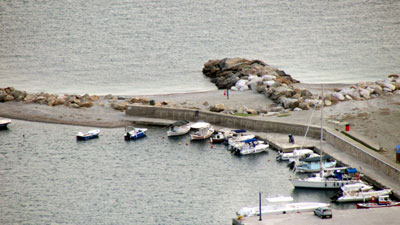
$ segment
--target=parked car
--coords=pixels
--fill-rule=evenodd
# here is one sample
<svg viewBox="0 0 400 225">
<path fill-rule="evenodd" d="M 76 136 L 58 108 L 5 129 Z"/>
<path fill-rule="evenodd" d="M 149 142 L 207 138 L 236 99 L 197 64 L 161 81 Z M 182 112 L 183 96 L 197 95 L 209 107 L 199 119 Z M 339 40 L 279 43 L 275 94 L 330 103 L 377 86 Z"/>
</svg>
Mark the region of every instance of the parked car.
<svg viewBox="0 0 400 225">
<path fill-rule="evenodd" d="M 314 210 L 314 215 L 318 216 L 322 218 L 326 218 L 327 217 L 332 218 L 333 214 L 332 215 L 332 210 L 328 207 L 319 207 Z"/>
</svg>

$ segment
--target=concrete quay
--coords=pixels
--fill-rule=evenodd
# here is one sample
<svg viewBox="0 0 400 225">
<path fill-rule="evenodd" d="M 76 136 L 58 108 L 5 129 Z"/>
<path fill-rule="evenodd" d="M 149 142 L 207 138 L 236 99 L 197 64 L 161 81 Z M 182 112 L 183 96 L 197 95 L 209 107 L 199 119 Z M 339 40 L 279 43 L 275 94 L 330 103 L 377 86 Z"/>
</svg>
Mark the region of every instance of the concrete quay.
<svg viewBox="0 0 400 225">
<path fill-rule="evenodd" d="M 337 224 L 368 225 L 374 225 L 379 224 L 392 225 L 399 224 L 400 218 L 400 207 L 391 207 L 389 208 L 365 209 L 356 209 L 338 210 L 332 209 L 333 217 L 331 218 L 322 219 L 314 215 L 313 212 L 309 212 L 286 214 L 262 216 L 262 221 L 259 221 L 259 217 L 245 217 L 240 220 L 233 219 L 232 225 L 283 225 L 281 224 L 290 225 L 299 225 L 320 224 L 324 224 L 328 225 L 333 224 Z"/>
</svg>

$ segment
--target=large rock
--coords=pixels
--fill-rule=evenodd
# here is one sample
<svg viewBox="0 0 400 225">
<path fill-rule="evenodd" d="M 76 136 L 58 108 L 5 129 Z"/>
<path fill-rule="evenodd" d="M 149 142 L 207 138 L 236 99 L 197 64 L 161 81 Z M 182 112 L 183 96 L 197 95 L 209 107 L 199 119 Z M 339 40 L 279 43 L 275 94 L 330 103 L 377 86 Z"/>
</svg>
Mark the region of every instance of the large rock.
<svg viewBox="0 0 400 225">
<path fill-rule="evenodd" d="M 57 97 L 54 105 L 64 105 L 65 103 L 65 97 L 64 96 L 60 96 L 58 97 Z"/>
<path fill-rule="evenodd" d="M 6 102 L 13 101 L 15 100 L 15 97 L 11 95 L 6 95 L 4 98 L 5 103 Z"/>
<path fill-rule="evenodd" d="M 225 110 L 226 108 L 224 104 L 214 104 L 216 105 L 212 105 L 210 108 L 210 111 L 215 112 L 221 112 Z"/>
<path fill-rule="evenodd" d="M 117 110 L 125 110 L 128 103 L 124 101 L 120 102 L 114 102 L 111 104 L 112 108 L 116 109 Z"/>
</svg>

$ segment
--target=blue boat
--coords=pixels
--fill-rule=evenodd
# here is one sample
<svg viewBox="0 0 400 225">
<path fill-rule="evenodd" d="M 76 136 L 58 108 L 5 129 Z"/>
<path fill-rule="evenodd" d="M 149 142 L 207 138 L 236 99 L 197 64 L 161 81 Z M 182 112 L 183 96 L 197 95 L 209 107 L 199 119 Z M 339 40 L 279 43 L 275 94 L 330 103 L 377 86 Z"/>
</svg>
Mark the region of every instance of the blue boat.
<svg viewBox="0 0 400 225">
<path fill-rule="evenodd" d="M 3 119 L 5 120 L 0 120 L 0 130 L 5 130 L 9 128 L 7 127 L 10 122 L 11 124 L 11 120 L 7 119 Z"/>
<path fill-rule="evenodd" d="M 100 130 L 96 129 L 95 130 L 91 130 L 85 133 L 81 132 L 78 133 L 76 137 L 77 137 L 77 140 L 86 140 L 91 139 L 98 138 L 100 133 Z"/>
<path fill-rule="evenodd" d="M 145 137 L 146 136 L 147 128 L 140 128 L 126 127 L 125 140 L 134 140 Z"/>
</svg>

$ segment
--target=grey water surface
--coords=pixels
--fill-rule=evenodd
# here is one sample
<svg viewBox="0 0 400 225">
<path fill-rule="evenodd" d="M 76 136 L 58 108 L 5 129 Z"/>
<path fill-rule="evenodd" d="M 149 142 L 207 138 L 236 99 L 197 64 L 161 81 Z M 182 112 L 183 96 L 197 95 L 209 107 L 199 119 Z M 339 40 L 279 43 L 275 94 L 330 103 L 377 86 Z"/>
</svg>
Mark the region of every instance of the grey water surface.
<svg viewBox="0 0 400 225">
<path fill-rule="evenodd" d="M 349 83 L 382 79 L 393 73 L 400 73 L 400 16 L 400 0 L 307 1 L 274 0 L 225 1 L 205 0 L 201 1 L 181 0 L 160 1 L 148 0 L 84 0 L 37 1 L 33 0 L 18 1 L 4 0 L 0 2 L 0 87 L 11 86 L 30 92 L 47 92 L 59 94 L 156 94 L 213 90 L 217 89 L 201 73 L 203 64 L 210 59 L 221 59 L 227 57 L 242 57 L 250 59 L 259 59 L 290 74 L 302 82 Z"/>
<path fill-rule="evenodd" d="M 335 191 L 295 190 L 288 179 L 293 174 L 285 164 L 276 162 L 276 152 L 271 150 L 267 153 L 239 157 L 229 154 L 224 145 L 211 145 L 208 141 L 190 142 L 190 137 L 166 138 L 166 128 L 149 127 L 148 136 L 141 140 L 126 142 L 123 137 L 124 128 L 101 129 L 101 137 L 87 141 L 76 141 L 75 136 L 77 132 L 92 129 L 85 127 L 40 123 L 13 120 L 9 130 L 0 131 L 0 224 L 231 224 L 231 219 L 235 217 L 235 212 L 244 206 L 258 206 L 258 193 L 262 192 L 263 205 L 266 197 L 274 197 L 278 195 L 292 196 L 297 201 L 313 201 L 328 202 Z M 354 207 L 353 204 L 332 206 L 340 209 Z"/>
</svg>

